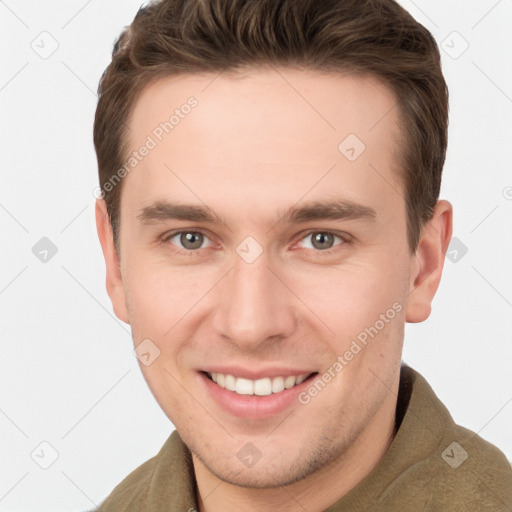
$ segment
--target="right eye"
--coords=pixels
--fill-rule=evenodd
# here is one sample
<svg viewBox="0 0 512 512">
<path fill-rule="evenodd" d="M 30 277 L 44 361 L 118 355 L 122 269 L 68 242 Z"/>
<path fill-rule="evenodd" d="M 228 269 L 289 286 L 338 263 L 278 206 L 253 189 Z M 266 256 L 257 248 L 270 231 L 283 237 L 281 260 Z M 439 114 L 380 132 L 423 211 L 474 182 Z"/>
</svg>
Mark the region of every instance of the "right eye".
<svg viewBox="0 0 512 512">
<path fill-rule="evenodd" d="M 182 251 L 177 252 L 194 252 L 201 248 L 205 240 L 209 241 L 205 234 L 199 231 L 185 230 L 181 230 L 169 234 L 162 240 L 165 242 L 169 242 L 173 245 L 177 245 Z M 207 247 L 208 247 L 212 244 L 210 243 Z M 176 241 L 172 240 L 176 239 Z"/>
</svg>

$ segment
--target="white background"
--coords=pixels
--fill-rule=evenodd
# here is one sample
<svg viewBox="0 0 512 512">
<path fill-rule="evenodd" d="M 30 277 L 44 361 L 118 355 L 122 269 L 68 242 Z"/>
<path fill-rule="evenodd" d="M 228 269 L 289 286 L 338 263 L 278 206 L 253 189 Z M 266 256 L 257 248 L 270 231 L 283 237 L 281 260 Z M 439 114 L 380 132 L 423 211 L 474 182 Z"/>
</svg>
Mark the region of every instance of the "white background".
<svg viewBox="0 0 512 512">
<path fill-rule="evenodd" d="M 0 511 L 88 511 L 103 500 L 130 471 L 157 453 L 173 428 L 148 390 L 133 353 L 129 328 L 115 318 L 104 286 L 104 265 L 94 226 L 93 190 L 97 185 L 96 161 L 92 141 L 92 128 L 98 80 L 109 62 L 114 39 L 135 14 L 142 0 L 104 0 L 30 1 L 10 0 L 0 1 L 2 64 L 0 72 L 2 185 L 0 195 L 0 231 L 2 239 L 2 259 L 0 268 L 1 364 L 0 448 L 1 452 Z M 511 0 L 403 0 L 401 4 L 433 33 L 442 49 L 443 65 L 451 96 L 450 142 L 441 197 L 451 200 L 455 210 L 454 235 L 469 249 L 456 263 L 447 260 L 443 278 L 428 322 L 407 326 L 404 360 L 423 374 L 457 421 L 498 446 L 512 460 L 512 258 L 512 139 Z M 45 264 L 31 250 L 42 237 L 48 237 L 59 251 Z M 58 43 L 55 53 L 43 60 L 32 47 L 48 50 Z M 50 463 L 53 449 L 59 456 L 47 470 L 35 463 Z"/>
</svg>

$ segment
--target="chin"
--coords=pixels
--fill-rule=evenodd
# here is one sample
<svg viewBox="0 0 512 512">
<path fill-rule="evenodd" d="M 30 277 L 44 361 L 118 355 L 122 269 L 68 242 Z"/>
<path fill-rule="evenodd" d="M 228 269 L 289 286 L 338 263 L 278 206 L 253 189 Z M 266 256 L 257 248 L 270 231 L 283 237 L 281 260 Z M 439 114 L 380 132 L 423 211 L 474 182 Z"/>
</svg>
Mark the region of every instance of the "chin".
<svg viewBox="0 0 512 512">
<path fill-rule="evenodd" d="M 245 468 L 240 469 L 240 464 L 232 465 L 234 467 L 219 468 L 217 464 L 213 466 L 202 463 L 207 467 L 208 471 L 224 482 L 241 488 L 262 489 L 277 488 L 289 485 L 304 478 L 309 475 L 311 471 L 303 472 L 296 466 L 281 468 L 274 473 L 270 464 L 265 465 L 261 460 L 261 467 Z"/>
<path fill-rule="evenodd" d="M 239 460 L 236 455 L 232 457 L 209 457 L 205 458 L 194 452 L 195 456 L 210 473 L 223 482 L 243 488 L 264 489 L 277 488 L 290 485 L 307 477 L 333 462 L 339 454 L 337 450 L 323 448 L 319 447 L 317 453 L 300 453 L 292 454 L 288 452 L 288 458 L 284 460 L 282 451 L 271 457 L 263 457 L 250 468 L 244 466 Z"/>
</svg>

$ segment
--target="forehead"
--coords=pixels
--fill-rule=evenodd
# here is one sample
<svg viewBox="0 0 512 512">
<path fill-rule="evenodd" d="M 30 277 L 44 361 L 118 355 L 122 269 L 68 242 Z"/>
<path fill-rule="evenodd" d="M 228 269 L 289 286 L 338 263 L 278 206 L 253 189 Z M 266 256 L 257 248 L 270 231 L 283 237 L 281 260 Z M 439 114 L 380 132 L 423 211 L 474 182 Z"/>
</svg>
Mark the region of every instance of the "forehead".
<svg viewBox="0 0 512 512">
<path fill-rule="evenodd" d="M 360 201 L 383 194 L 391 201 L 396 201 L 396 189 L 401 187 L 396 170 L 399 135 L 396 99 L 391 89 L 374 77 L 345 74 L 330 74 L 289 69 L 270 68 L 246 70 L 242 73 L 212 73 L 176 76 L 159 80 L 146 87 L 136 103 L 130 119 L 128 140 L 131 153 L 144 146 L 152 147 L 127 176 L 128 194 L 139 200 L 178 191 L 187 195 L 187 200 L 202 201 L 225 195 L 236 188 L 239 205 L 257 202 L 259 194 L 276 203 L 297 201 L 305 194 L 320 194 L 337 187 L 347 199 Z"/>
<path fill-rule="evenodd" d="M 369 75 L 357 75 L 346 73 L 328 74 L 315 71 L 280 68 L 250 68 L 245 71 L 180 75 L 160 79 L 148 85 L 139 96 L 129 122 L 129 138 L 133 142 L 154 131 L 158 124 L 167 122 L 176 110 L 179 117 L 179 124 L 193 125 L 195 139 L 199 141 L 204 135 L 210 139 L 222 129 L 222 135 L 231 134 L 236 136 L 239 143 L 246 137 L 246 142 L 261 143 L 268 147 L 265 135 L 272 136 L 282 128 L 286 129 L 282 136 L 291 133 L 311 138 L 313 130 L 319 135 L 313 141 L 325 140 L 326 144 L 334 143 L 347 132 L 355 133 L 365 142 L 371 143 L 375 138 L 397 128 L 397 100 L 392 90 L 376 77 Z M 184 107 L 193 96 L 198 102 L 186 124 L 181 122 L 189 115 Z M 254 136 L 253 128 L 259 129 L 258 138 L 248 141 L 246 136 Z M 179 137 L 179 130 L 173 130 L 173 138 Z"/>
</svg>

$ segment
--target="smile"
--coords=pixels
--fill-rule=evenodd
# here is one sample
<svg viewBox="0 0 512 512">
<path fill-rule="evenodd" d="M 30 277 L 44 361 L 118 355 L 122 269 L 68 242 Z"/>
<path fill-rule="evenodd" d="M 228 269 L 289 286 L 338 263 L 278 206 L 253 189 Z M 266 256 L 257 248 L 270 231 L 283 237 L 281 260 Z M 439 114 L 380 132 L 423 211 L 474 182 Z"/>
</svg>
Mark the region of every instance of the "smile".
<svg viewBox="0 0 512 512">
<path fill-rule="evenodd" d="M 313 374 L 311 373 L 306 373 L 296 376 L 278 376 L 271 378 L 270 377 L 253 380 L 240 377 L 236 377 L 232 375 L 213 372 L 207 372 L 206 375 L 221 388 L 234 392 L 240 395 L 250 395 L 265 396 L 280 393 L 286 389 L 289 389 L 300 384 Z"/>
</svg>

